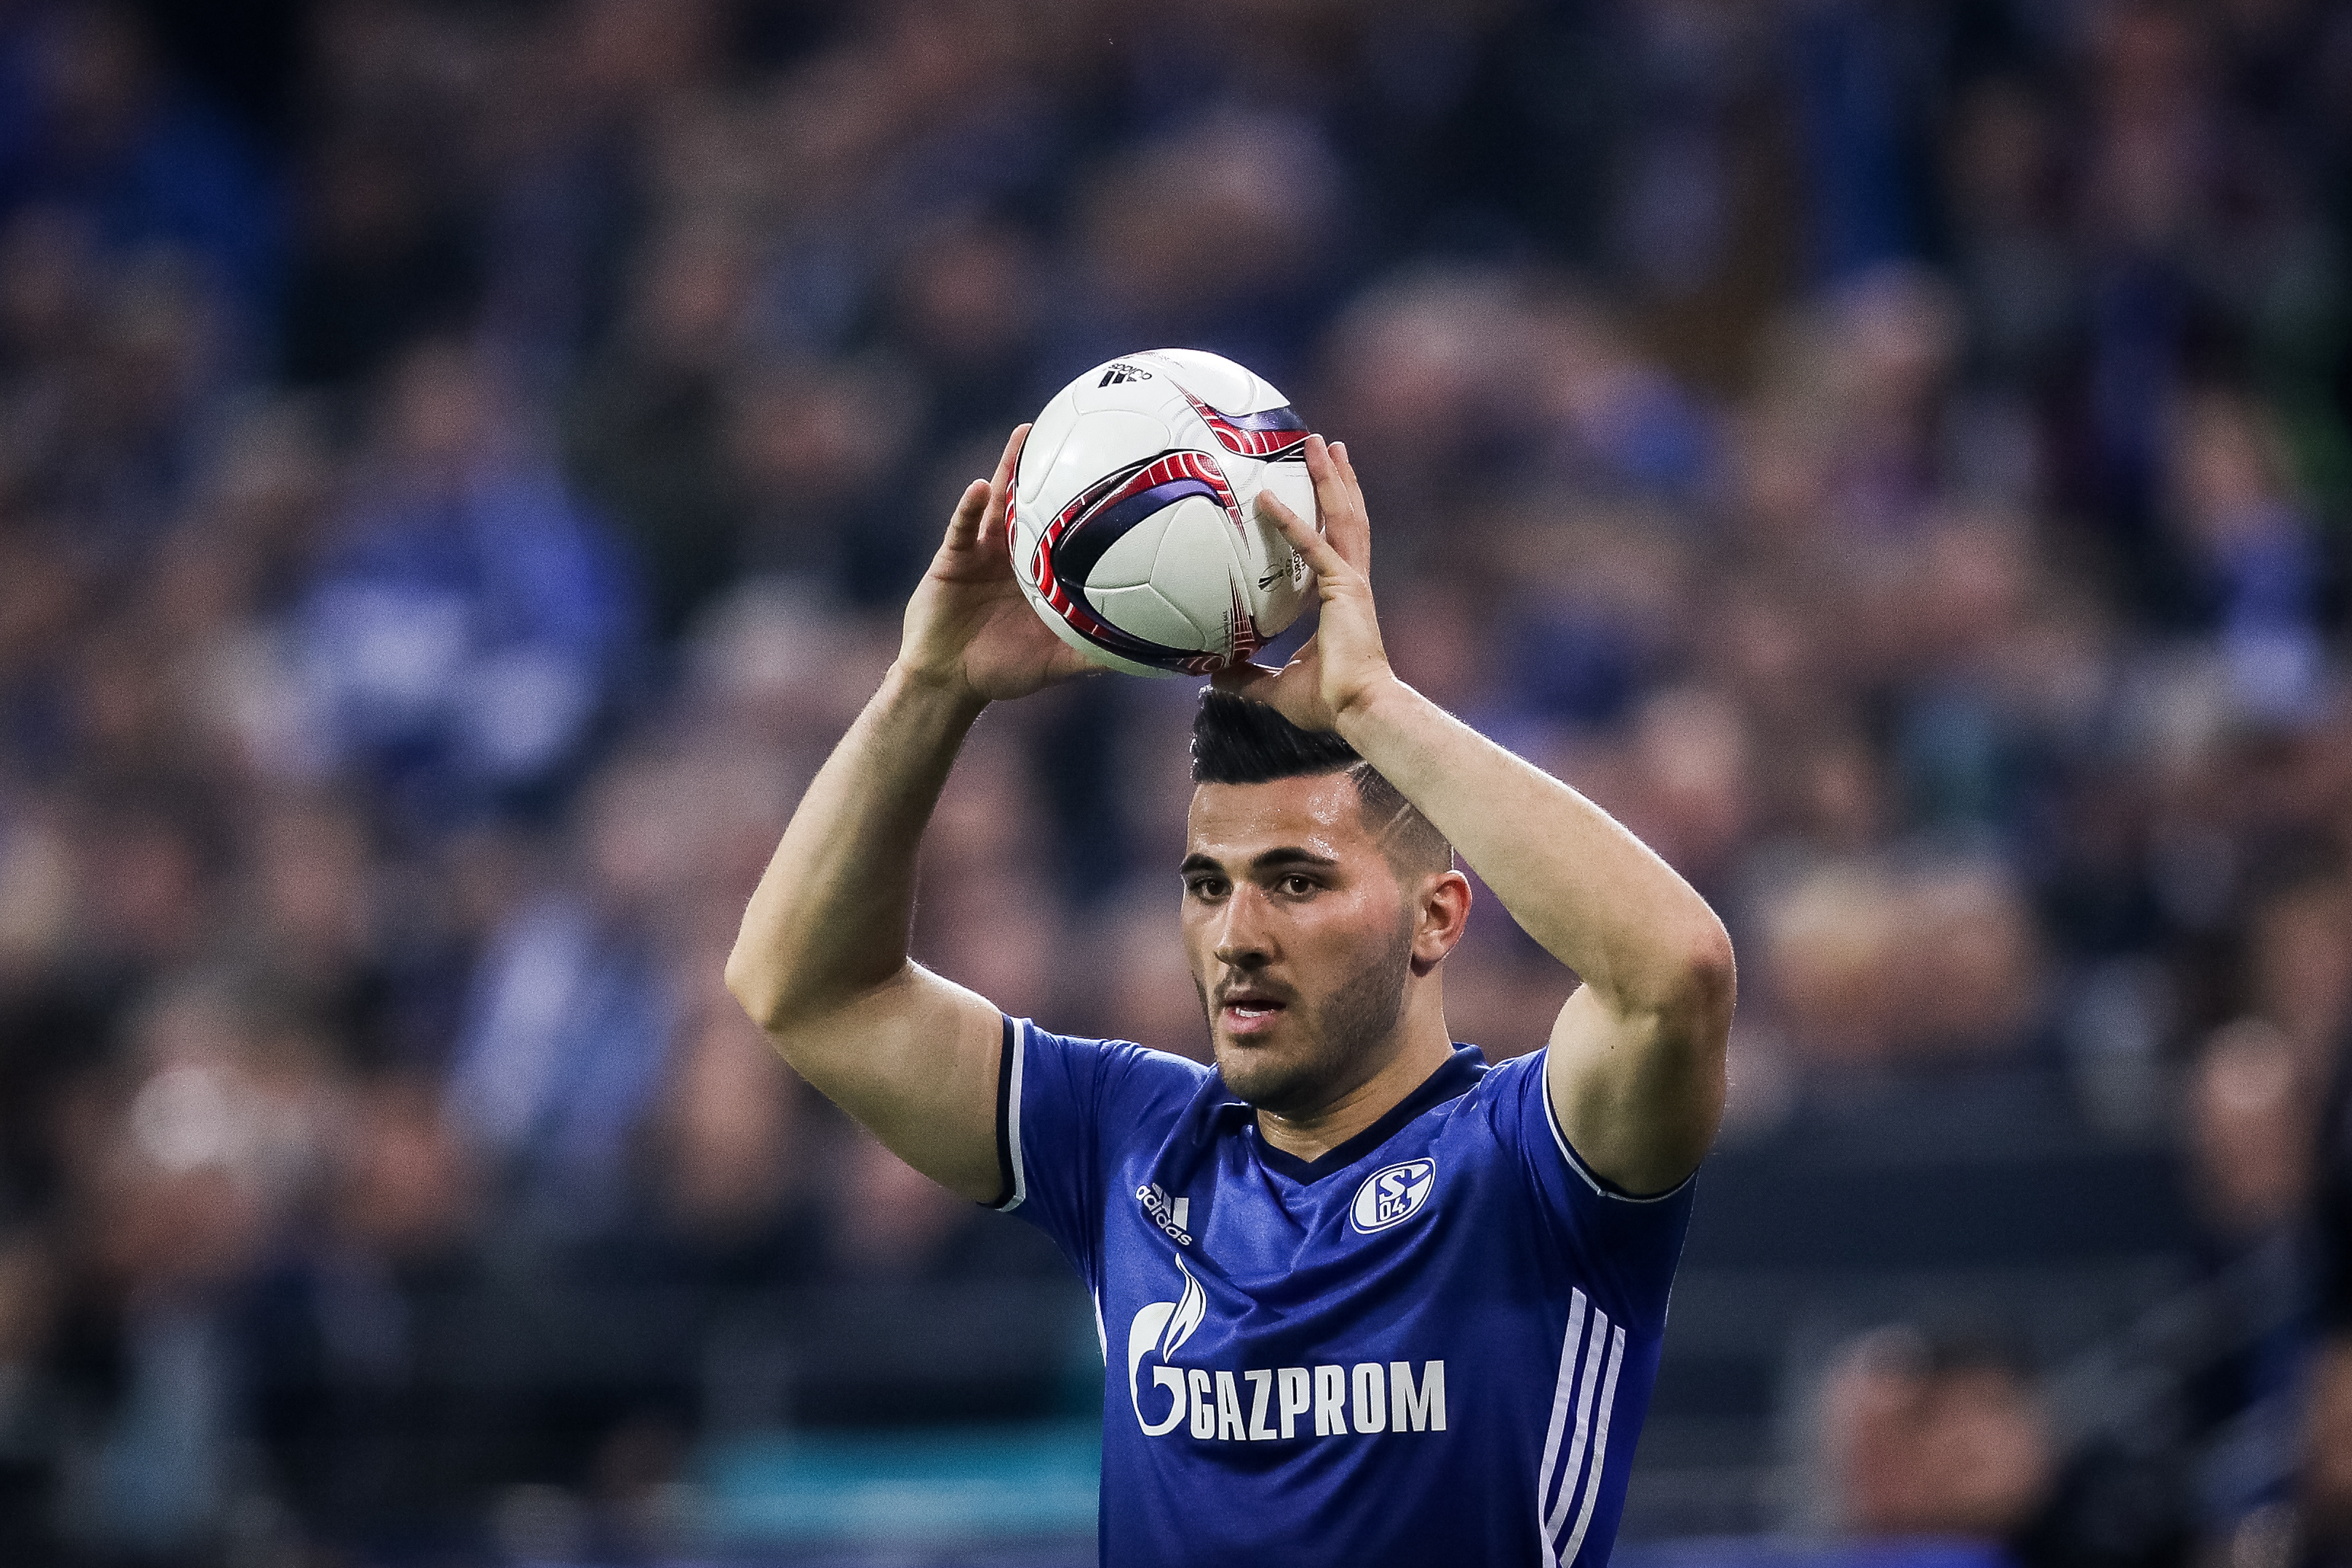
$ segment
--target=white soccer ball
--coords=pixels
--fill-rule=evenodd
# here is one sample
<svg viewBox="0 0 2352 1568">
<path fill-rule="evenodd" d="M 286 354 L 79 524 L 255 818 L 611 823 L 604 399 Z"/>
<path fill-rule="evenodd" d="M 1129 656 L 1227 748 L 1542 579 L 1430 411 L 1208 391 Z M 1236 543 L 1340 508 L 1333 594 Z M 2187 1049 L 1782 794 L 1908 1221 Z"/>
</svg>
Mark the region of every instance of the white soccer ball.
<svg viewBox="0 0 2352 1568">
<path fill-rule="evenodd" d="M 1311 570 L 1276 527 L 1258 518 L 1253 503 L 1263 488 L 1320 528 L 1304 455 L 1308 431 L 1278 391 L 1246 368 L 1210 352 L 1170 348 L 1131 354 L 1093 368 L 1061 390 L 1035 420 L 1018 464 L 1006 521 L 1015 574 L 1030 601 L 1052 630 L 1096 664 L 1138 674 L 1202 674 L 1242 662 L 1294 622 L 1307 601 Z"/>
</svg>

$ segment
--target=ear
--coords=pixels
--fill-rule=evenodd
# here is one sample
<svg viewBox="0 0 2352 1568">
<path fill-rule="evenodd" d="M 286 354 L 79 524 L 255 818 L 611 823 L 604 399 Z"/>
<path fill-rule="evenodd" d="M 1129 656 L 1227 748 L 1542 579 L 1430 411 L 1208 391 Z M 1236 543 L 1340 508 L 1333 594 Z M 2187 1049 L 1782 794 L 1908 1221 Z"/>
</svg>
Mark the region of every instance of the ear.
<svg viewBox="0 0 2352 1568">
<path fill-rule="evenodd" d="M 1425 975 L 1447 956 L 1464 935 L 1473 895 L 1467 878 L 1456 869 L 1425 875 L 1413 902 L 1414 927 L 1412 948 L 1412 969 L 1416 976 Z"/>
</svg>

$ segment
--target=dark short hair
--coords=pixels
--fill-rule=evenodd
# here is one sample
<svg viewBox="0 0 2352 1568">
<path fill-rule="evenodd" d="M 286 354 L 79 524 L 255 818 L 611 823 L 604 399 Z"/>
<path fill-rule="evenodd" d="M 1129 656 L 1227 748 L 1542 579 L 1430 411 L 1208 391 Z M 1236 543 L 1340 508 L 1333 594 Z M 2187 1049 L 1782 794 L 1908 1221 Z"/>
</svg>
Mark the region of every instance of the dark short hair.
<svg viewBox="0 0 2352 1568">
<path fill-rule="evenodd" d="M 1195 783 L 1253 784 L 1296 777 L 1346 773 L 1356 785 L 1365 821 L 1400 872 L 1418 873 L 1452 868 L 1452 847 L 1442 832 L 1397 789 L 1336 733 L 1308 731 L 1297 727 L 1271 706 L 1211 687 L 1202 690 L 1192 737 L 1192 776 Z"/>
</svg>

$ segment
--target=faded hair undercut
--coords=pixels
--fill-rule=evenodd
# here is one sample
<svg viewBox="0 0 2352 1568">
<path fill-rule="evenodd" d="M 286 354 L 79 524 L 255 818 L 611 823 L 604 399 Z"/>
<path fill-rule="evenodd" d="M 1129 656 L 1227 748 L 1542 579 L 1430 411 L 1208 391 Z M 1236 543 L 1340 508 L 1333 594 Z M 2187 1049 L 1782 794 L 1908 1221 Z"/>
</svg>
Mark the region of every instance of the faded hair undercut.
<svg viewBox="0 0 2352 1568">
<path fill-rule="evenodd" d="M 1443 833 L 1387 779 L 1336 733 L 1306 731 L 1294 725 L 1269 706 L 1212 688 L 1204 688 L 1194 721 L 1192 746 L 1192 776 L 1194 783 L 1252 784 L 1295 777 L 1345 773 L 1356 786 L 1365 823 L 1400 873 L 1418 874 L 1452 869 L 1452 849 Z"/>
</svg>

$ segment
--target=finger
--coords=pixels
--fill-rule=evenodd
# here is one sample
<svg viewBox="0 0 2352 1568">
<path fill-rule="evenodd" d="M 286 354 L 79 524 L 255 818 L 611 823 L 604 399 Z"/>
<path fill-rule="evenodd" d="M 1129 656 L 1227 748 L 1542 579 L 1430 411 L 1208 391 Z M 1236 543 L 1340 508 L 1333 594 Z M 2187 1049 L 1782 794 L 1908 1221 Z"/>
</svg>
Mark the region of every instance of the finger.
<svg viewBox="0 0 2352 1568">
<path fill-rule="evenodd" d="M 1319 576 L 1360 575 L 1325 534 L 1305 521 L 1269 491 L 1260 491 L 1255 501 L 1260 514 L 1275 524 Z"/>
<path fill-rule="evenodd" d="M 1216 690 L 1255 700 L 1263 700 L 1262 689 L 1278 678 L 1279 671 L 1252 663 L 1245 662 L 1228 665 L 1213 673 L 1210 683 Z"/>
<path fill-rule="evenodd" d="M 1010 489 L 1019 457 L 1032 425 L 1024 422 L 1011 432 L 992 481 L 992 489 L 1001 492 Z"/>
<path fill-rule="evenodd" d="M 1055 681 L 1093 676 L 1109 673 L 1108 667 L 1096 663 L 1076 650 L 1057 642 L 1056 646 L 1049 656 L 1049 679 Z"/>
<path fill-rule="evenodd" d="M 1306 447 L 1307 464 L 1314 486 L 1318 507 L 1325 516 L 1327 529 L 1333 515 L 1347 508 L 1353 503 L 1345 476 L 1330 445 L 1318 434 L 1309 434 Z"/>
<path fill-rule="evenodd" d="M 1328 450 L 1358 507 L 1362 507 L 1362 494 L 1360 483 L 1353 467 L 1345 442 L 1329 443 Z"/>
<path fill-rule="evenodd" d="M 992 477 L 989 482 L 986 507 L 980 531 L 982 541 L 1002 538 L 1017 471 L 1018 459 L 1032 425 L 1024 423 L 1012 432 Z"/>
<path fill-rule="evenodd" d="M 978 538 L 990 504 L 992 492 L 989 481 L 975 479 L 970 482 L 951 512 L 946 534 L 946 546 L 950 549 L 970 549 Z"/>
<path fill-rule="evenodd" d="M 1328 444 L 1319 436 L 1311 436 L 1308 443 L 1308 468 L 1314 481 L 1324 529 L 1344 558 L 1369 578 L 1370 531 L 1368 516 L 1360 489 L 1342 444 Z"/>
<path fill-rule="evenodd" d="M 992 479 L 988 479 L 988 502 L 1001 516 L 1013 494 L 1013 476 L 1021 468 L 1021 451 L 1028 443 L 1028 425 L 1013 425 L 1013 432 L 1004 442 L 1004 455 L 997 459 L 997 472 Z"/>
<path fill-rule="evenodd" d="M 1341 479 L 1348 483 L 1348 500 L 1355 510 L 1355 517 L 1364 524 L 1364 548 L 1355 559 L 1355 567 L 1368 578 L 1371 575 L 1371 508 L 1364 505 L 1364 482 L 1355 476 L 1355 459 L 1348 455 L 1348 442 L 1331 442 L 1331 457 L 1338 463 Z"/>
</svg>

